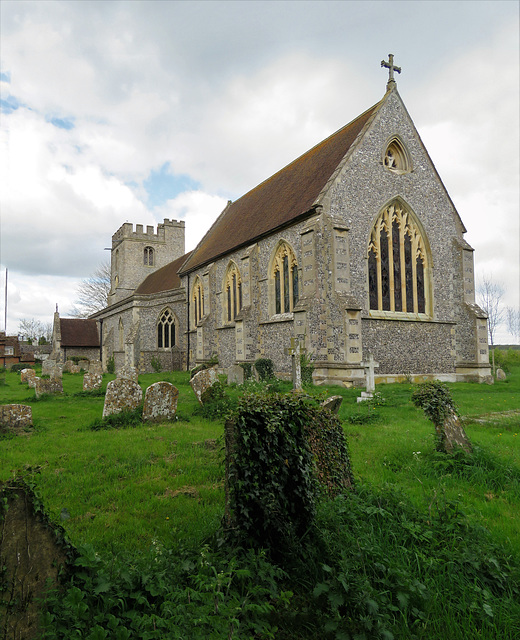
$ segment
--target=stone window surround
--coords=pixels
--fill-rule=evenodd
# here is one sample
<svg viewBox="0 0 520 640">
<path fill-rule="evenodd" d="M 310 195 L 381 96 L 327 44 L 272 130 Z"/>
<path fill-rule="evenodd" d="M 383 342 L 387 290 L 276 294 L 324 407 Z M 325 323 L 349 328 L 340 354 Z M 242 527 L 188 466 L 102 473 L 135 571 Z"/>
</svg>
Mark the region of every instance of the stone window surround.
<svg viewBox="0 0 520 640">
<path fill-rule="evenodd" d="M 407 204 L 399 197 L 389 202 L 382 208 L 375 221 L 370 234 L 366 257 L 367 291 L 370 296 L 369 273 L 369 254 L 374 251 L 376 259 L 378 275 L 378 309 L 370 308 L 370 298 L 368 302 L 369 317 L 384 319 L 393 319 L 418 321 L 433 320 L 433 302 L 431 268 L 431 252 L 426 234 L 418 218 Z M 395 303 L 394 294 L 395 289 L 393 281 L 394 276 L 393 268 L 390 268 L 390 310 L 382 310 L 381 289 L 381 258 L 379 248 L 379 230 L 384 227 L 388 233 L 394 221 L 398 223 L 400 231 L 401 259 L 401 266 L 404 260 L 403 243 L 404 236 L 408 234 L 412 241 L 413 293 L 414 300 L 413 311 L 397 311 L 393 308 Z M 425 308 L 424 313 L 418 312 L 416 266 L 417 256 L 423 261 Z M 402 284 L 402 305 L 406 304 L 406 297 L 405 286 Z M 391 235 L 389 232 L 390 255 L 392 255 L 391 248 Z M 405 269 L 401 268 L 401 278 L 404 278 Z"/>
<path fill-rule="evenodd" d="M 161 312 L 158 317 L 156 328 L 157 328 L 156 336 L 157 338 L 157 350 L 165 350 L 169 351 L 171 348 L 176 346 L 178 331 L 178 321 L 176 316 L 173 312 L 170 307 L 165 307 Z M 163 329 L 162 338 L 163 346 L 159 346 L 159 328 L 162 324 Z M 164 329 L 170 328 L 168 340 L 165 339 Z M 168 342 L 168 346 L 164 346 L 164 342 Z"/>
<path fill-rule="evenodd" d="M 383 167 L 389 172 L 400 175 L 412 172 L 412 164 L 410 155 L 406 146 L 398 134 L 393 134 L 387 141 L 383 148 L 382 159 Z"/>
<path fill-rule="evenodd" d="M 299 290 L 300 286 L 299 270 L 295 252 L 291 244 L 286 239 L 280 239 L 276 245 L 269 263 L 268 294 L 268 301 L 269 315 L 274 321 L 281 316 L 288 314 L 292 314 L 295 305 L 293 281 L 293 269 L 296 268 L 298 279 L 297 285 L 298 289 L 298 299 L 300 294 Z M 276 274 L 279 273 L 279 304 L 281 310 L 285 305 L 284 301 L 285 293 L 285 285 L 283 275 L 283 263 L 284 257 L 288 257 L 288 267 L 289 309 L 286 311 L 277 312 L 277 295 Z"/>
<path fill-rule="evenodd" d="M 191 319 L 192 327 L 195 328 L 200 325 L 205 313 L 204 286 L 201 277 L 197 276 L 194 282 L 191 298 Z"/>
<path fill-rule="evenodd" d="M 144 266 L 149 267 L 153 267 L 155 264 L 155 252 L 152 246 L 145 246 L 143 252 L 143 262 Z"/>
<path fill-rule="evenodd" d="M 242 308 L 242 280 L 240 272 L 236 263 L 232 259 L 228 265 L 224 279 L 222 290 L 222 324 L 228 326 L 234 323 Z"/>
</svg>

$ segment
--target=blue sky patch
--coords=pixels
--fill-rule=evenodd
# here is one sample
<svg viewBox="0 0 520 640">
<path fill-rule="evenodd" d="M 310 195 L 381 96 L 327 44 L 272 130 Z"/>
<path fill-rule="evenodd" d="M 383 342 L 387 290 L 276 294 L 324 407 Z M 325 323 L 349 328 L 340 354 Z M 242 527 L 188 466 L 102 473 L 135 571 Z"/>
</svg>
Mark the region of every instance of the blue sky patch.
<svg viewBox="0 0 520 640">
<path fill-rule="evenodd" d="M 148 178 L 144 181 L 143 185 L 148 195 L 148 206 L 153 207 L 159 206 L 163 204 L 168 200 L 174 198 L 181 193 L 199 188 L 200 184 L 187 175 L 182 174 L 176 175 L 171 173 L 169 163 L 165 163 L 159 170 L 152 170 Z"/>
<path fill-rule="evenodd" d="M 74 118 L 59 118 L 55 117 L 53 118 L 48 118 L 47 121 L 57 127 L 62 129 L 69 130 L 74 128 Z"/>
<path fill-rule="evenodd" d="M 11 79 L 11 73 L 9 72 L 0 72 L 0 81 L 2 81 L 10 83 Z"/>
<path fill-rule="evenodd" d="M 0 108 L 2 112 L 7 114 L 11 113 L 19 108 L 20 103 L 16 97 L 10 95 L 5 98 L 0 100 Z"/>
</svg>

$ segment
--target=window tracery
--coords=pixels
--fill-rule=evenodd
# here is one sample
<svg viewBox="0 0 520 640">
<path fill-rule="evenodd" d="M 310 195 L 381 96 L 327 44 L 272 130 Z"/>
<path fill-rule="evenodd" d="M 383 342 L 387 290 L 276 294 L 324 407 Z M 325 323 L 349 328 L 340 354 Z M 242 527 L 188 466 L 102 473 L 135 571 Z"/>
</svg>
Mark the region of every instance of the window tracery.
<svg viewBox="0 0 520 640">
<path fill-rule="evenodd" d="M 242 307 L 242 283 L 240 273 L 237 266 L 234 262 L 231 262 L 229 266 L 226 274 L 224 286 L 225 298 L 225 314 L 224 321 L 231 322 L 235 320 Z"/>
<path fill-rule="evenodd" d="M 154 266 L 154 250 L 152 247 L 148 246 L 144 248 L 144 265 L 147 266 Z"/>
<path fill-rule="evenodd" d="M 171 310 L 167 307 L 161 314 L 158 320 L 157 327 L 157 347 L 160 349 L 167 349 L 176 345 L 176 325 L 175 318 Z"/>
<path fill-rule="evenodd" d="M 290 246 L 285 242 L 281 242 L 276 251 L 272 265 L 272 276 L 274 283 L 274 313 L 279 314 L 292 312 L 299 299 L 299 287 L 298 266 L 294 252 Z"/>
<path fill-rule="evenodd" d="M 192 315 L 193 322 L 195 326 L 199 324 L 201 320 L 204 315 L 204 291 L 202 282 L 200 278 L 201 277 L 197 277 L 194 284 L 192 296 L 193 316 Z"/>
<path fill-rule="evenodd" d="M 369 306 L 370 311 L 400 312 L 431 315 L 428 276 L 429 268 L 426 241 L 413 214 L 397 201 L 383 210 L 373 227 L 370 237 L 367 256 L 368 260 Z"/>
</svg>

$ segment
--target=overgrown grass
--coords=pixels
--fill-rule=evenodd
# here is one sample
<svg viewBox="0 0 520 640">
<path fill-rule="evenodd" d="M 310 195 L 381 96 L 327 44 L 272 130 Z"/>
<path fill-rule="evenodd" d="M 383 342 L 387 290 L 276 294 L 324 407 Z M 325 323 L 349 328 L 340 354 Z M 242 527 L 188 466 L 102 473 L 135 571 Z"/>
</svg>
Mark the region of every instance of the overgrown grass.
<svg viewBox="0 0 520 640">
<path fill-rule="evenodd" d="M 72 543 L 80 548 L 80 558 L 65 593 L 59 594 L 46 615 L 48 638 L 264 638 L 303 640 L 334 638 L 514 639 L 519 636 L 520 491 L 520 366 L 512 363 L 507 380 L 492 385 L 458 384 L 448 385 L 464 418 L 466 431 L 474 446 L 474 453 L 443 456 L 435 451 L 434 427 L 410 401 L 412 384 L 378 385 L 383 401 L 368 405 L 355 403 L 359 391 L 344 388 L 308 389 L 314 396 L 343 395 L 344 401 L 339 414 L 347 434 L 358 491 L 321 506 L 315 527 L 307 532 L 307 549 L 301 557 L 287 557 L 280 567 L 259 551 L 230 549 L 218 533 L 224 505 L 223 425 L 220 411 L 212 421 L 200 413 L 186 373 L 160 373 L 140 377 L 142 388 L 164 378 L 179 388 L 179 419 L 173 423 L 97 429 L 103 409 L 103 395 L 82 393 L 81 375 L 63 375 L 64 395 L 34 402 L 34 392 L 20 383 L 19 374 L 5 373 L 5 385 L 0 387 L 0 403 L 31 404 L 36 429 L 28 435 L 0 439 L 0 482 L 24 473 L 34 483 L 51 518 L 63 525 Z M 242 389 L 226 387 L 226 396 L 231 404 Z M 289 383 L 274 382 L 274 391 L 289 391 Z M 114 376 L 104 375 L 103 389 Z M 62 508 L 71 516 L 61 521 Z"/>
</svg>

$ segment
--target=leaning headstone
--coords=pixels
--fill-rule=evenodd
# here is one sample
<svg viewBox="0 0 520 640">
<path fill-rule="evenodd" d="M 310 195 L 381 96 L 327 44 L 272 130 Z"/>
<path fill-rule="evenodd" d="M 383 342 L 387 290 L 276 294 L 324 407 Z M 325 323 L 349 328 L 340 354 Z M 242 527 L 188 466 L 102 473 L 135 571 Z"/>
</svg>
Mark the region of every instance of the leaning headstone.
<svg viewBox="0 0 520 640">
<path fill-rule="evenodd" d="M 436 430 L 440 440 L 440 448 L 447 453 L 451 453 L 455 448 L 460 447 L 470 454 L 472 450 L 472 446 L 460 422 L 460 419 L 454 411 L 450 411 L 445 419 L 443 424 L 440 428 L 436 426 Z"/>
<path fill-rule="evenodd" d="M 61 378 L 54 378 L 46 379 L 48 378 L 36 378 L 35 392 L 37 398 L 44 394 L 54 395 L 63 393 L 63 386 Z"/>
<path fill-rule="evenodd" d="M 29 383 L 29 379 L 33 377 L 33 380 L 36 375 L 34 370 L 26 368 L 21 371 L 21 382 L 24 383 L 24 382 Z"/>
<path fill-rule="evenodd" d="M 505 380 L 507 376 L 504 370 L 500 368 L 499 367 L 496 371 L 496 379 L 499 380 Z"/>
<path fill-rule="evenodd" d="M 227 370 L 227 376 L 228 384 L 243 384 L 244 380 L 244 369 L 239 365 L 231 365 Z"/>
<path fill-rule="evenodd" d="M 15 432 L 32 426 L 32 407 L 25 405 L 11 404 L 9 405 L 0 405 L 0 432 Z"/>
<path fill-rule="evenodd" d="M 83 383 L 83 391 L 89 391 L 101 388 L 103 378 L 102 374 L 88 372 L 84 374 Z"/>
<path fill-rule="evenodd" d="M 218 381 L 217 373 L 215 368 L 210 368 L 201 371 L 194 376 L 191 380 L 190 383 L 195 394 L 200 404 L 203 405 L 202 396 L 206 391 Z"/>
<path fill-rule="evenodd" d="M 328 398 L 320 404 L 321 406 L 328 410 L 337 415 L 341 406 L 343 399 L 343 397 L 339 395 L 335 395 Z"/>
<path fill-rule="evenodd" d="M 149 386 L 146 390 L 143 411 L 143 421 L 153 421 L 157 422 L 164 421 L 170 421 L 174 419 L 176 414 L 179 391 L 175 386 L 170 383 L 164 381 L 160 381 Z"/>
<path fill-rule="evenodd" d="M 126 379 L 131 380 L 136 383 L 138 382 L 138 372 L 136 368 L 131 366 L 125 365 L 121 369 L 117 371 L 117 379 Z"/>
<path fill-rule="evenodd" d="M 108 383 L 105 398 L 103 413 L 103 417 L 118 413 L 125 411 L 133 411 L 138 407 L 142 400 L 143 393 L 141 387 L 135 382 L 126 378 L 118 378 Z"/>
<path fill-rule="evenodd" d="M 97 374 L 101 374 L 103 373 L 103 369 L 102 364 L 100 360 L 91 360 L 88 365 L 88 372 L 91 373 Z"/>
</svg>

